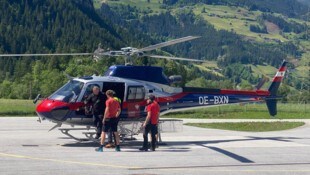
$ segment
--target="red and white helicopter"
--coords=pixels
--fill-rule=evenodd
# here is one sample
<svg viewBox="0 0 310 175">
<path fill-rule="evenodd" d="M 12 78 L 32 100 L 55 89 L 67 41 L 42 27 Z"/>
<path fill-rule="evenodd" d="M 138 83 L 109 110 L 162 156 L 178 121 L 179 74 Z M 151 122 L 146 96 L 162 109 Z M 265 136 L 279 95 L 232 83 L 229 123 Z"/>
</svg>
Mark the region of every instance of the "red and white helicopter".
<svg viewBox="0 0 310 175">
<path fill-rule="evenodd" d="M 168 78 L 165 76 L 161 67 L 147 66 L 119 65 L 112 66 L 101 76 L 92 76 L 75 78 L 71 78 L 66 84 L 51 95 L 40 102 L 37 107 L 36 111 L 40 119 L 47 119 L 57 124 L 51 130 L 64 124 L 86 126 L 88 130 L 93 124 L 92 117 L 85 115 L 85 106 L 83 102 L 85 98 L 90 94 L 93 86 L 99 86 L 102 92 L 104 92 L 109 89 L 113 89 L 122 101 L 121 107 L 122 107 L 120 126 L 124 123 L 138 124 L 146 115 L 145 108 L 146 104 L 146 97 L 151 94 L 155 95 L 161 108 L 161 115 L 178 111 L 232 104 L 265 101 L 271 116 L 277 115 L 277 91 L 284 76 L 287 68 L 286 66 L 287 62 L 283 62 L 267 90 L 259 89 L 262 85 L 255 90 L 248 91 L 244 90 L 214 89 L 190 87 L 173 87 L 169 85 L 175 81 L 179 81 L 181 77 L 177 76 L 172 76 Z M 129 47 L 123 48 L 119 51 L 111 51 L 105 52 L 99 48 L 93 53 L 57 54 L 27 54 L 1 55 L 2 56 L 38 56 L 61 55 L 93 55 L 95 59 L 99 59 L 102 55 L 109 56 L 124 56 L 128 58 L 132 55 L 143 56 L 148 56 L 154 58 L 161 58 L 186 61 L 191 61 L 204 62 L 201 60 L 197 60 L 185 58 L 172 57 L 153 55 L 146 55 L 145 52 L 178 43 L 188 41 L 199 37 L 194 36 L 190 36 L 181 38 L 139 49 Z M 68 133 L 73 128 L 60 129 L 65 134 L 75 139 L 79 139 Z M 138 128 L 132 129 L 123 134 L 134 135 Z M 91 139 L 92 135 L 84 134 Z"/>
</svg>

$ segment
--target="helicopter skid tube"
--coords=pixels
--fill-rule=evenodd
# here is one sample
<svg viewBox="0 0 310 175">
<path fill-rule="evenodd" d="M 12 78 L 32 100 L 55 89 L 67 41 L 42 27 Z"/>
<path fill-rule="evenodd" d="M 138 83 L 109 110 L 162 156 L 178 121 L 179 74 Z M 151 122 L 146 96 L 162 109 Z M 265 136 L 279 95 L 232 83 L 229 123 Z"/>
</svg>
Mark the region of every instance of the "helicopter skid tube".
<svg viewBox="0 0 310 175">
<path fill-rule="evenodd" d="M 87 137 L 85 138 L 80 138 L 76 137 L 69 133 L 69 132 L 73 130 L 78 131 L 85 131 L 85 130 L 89 131 L 89 129 L 87 128 L 59 128 L 60 132 L 67 136 L 71 138 L 80 142 L 90 141 L 99 142 L 98 140 L 94 139 L 93 134 L 94 136 L 95 132 L 83 132 L 83 134 Z"/>
</svg>

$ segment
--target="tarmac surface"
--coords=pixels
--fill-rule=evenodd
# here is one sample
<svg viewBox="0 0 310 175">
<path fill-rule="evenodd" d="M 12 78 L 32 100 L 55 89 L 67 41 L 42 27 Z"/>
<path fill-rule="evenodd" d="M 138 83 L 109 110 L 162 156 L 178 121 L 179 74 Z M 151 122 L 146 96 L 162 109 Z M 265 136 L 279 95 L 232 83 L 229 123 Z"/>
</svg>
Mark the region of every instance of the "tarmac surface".
<svg viewBox="0 0 310 175">
<path fill-rule="evenodd" d="M 162 138 L 165 144 L 160 146 L 155 152 L 141 152 L 137 150 L 142 145 L 142 135 L 136 136 L 137 140 L 123 143 L 121 147 L 122 152 L 116 152 L 112 149 L 105 149 L 103 153 L 99 153 L 94 151 L 98 144 L 91 142 L 78 142 L 69 138 L 56 129 L 52 131 L 48 132 L 49 129 L 55 125 L 51 122 L 45 121 L 38 123 L 34 117 L 18 117 L 14 118 L 4 117 L 0 117 L 0 174 L 20 174 L 25 175 L 29 174 L 33 175 L 38 174 L 52 175 L 71 174 L 123 174 L 134 175 L 181 174 L 205 174 L 220 175 L 224 174 L 235 175 L 252 174 L 256 175 L 267 174 L 296 174 L 310 174 L 310 126 L 308 120 L 305 126 L 290 130 L 274 132 L 240 132 L 210 129 L 205 129 L 187 126 L 183 126 L 183 132 L 175 133 L 163 133 Z M 73 131 L 74 135 L 82 137 L 81 132 Z"/>
</svg>

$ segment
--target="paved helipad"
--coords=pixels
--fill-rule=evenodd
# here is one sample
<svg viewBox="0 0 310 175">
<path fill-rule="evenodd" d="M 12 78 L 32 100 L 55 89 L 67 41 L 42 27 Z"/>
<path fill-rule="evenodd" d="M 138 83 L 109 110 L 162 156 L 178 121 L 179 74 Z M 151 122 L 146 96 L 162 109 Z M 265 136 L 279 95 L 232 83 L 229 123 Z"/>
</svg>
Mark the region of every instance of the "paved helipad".
<svg viewBox="0 0 310 175">
<path fill-rule="evenodd" d="M 155 152 L 140 152 L 137 150 L 141 144 L 141 136 L 137 136 L 138 140 L 133 142 L 122 145 L 122 152 L 114 152 L 114 150 L 106 150 L 102 153 L 98 153 L 94 151 L 97 145 L 91 142 L 79 143 L 64 136 L 57 129 L 50 132 L 47 131 L 53 126 L 53 123 L 45 121 L 42 123 L 38 123 L 36 118 L 0 118 L 0 174 L 50 174 L 54 175 L 67 174 L 179 174 L 227 174 L 231 175 L 254 174 L 310 174 L 310 127 L 308 123 L 306 126 L 286 131 L 258 133 L 225 131 L 212 129 L 203 129 L 186 126 L 183 127 L 183 132 L 179 133 L 171 133 L 163 134 L 162 137 L 167 145 L 163 145 Z M 78 132 L 74 135 L 80 135 Z"/>
</svg>

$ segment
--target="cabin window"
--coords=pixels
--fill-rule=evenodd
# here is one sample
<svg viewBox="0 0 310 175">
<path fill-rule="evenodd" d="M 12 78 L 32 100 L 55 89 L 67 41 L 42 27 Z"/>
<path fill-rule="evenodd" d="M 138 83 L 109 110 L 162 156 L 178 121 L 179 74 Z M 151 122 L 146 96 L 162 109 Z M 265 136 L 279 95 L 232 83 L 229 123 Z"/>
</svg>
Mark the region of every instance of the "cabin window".
<svg viewBox="0 0 310 175">
<path fill-rule="evenodd" d="M 140 86 L 136 86 L 134 87 L 129 87 L 128 90 L 128 94 L 127 98 L 129 101 L 144 100 L 145 96 L 145 91 L 144 87 Z"/>
</svg>

